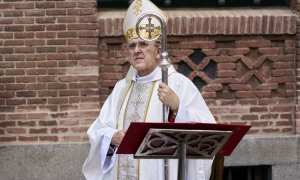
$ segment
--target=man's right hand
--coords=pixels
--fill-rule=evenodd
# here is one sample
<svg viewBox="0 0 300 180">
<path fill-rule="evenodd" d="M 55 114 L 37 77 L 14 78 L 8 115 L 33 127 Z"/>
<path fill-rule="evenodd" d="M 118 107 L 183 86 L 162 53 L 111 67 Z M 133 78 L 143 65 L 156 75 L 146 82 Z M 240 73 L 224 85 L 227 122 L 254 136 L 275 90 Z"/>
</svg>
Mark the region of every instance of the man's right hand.
<svg viewBox="0 0 300 180">
<path fill-rule="evenodd" d="M 120 130 L 116 132 L 115 132 L 112 138 L 111 144 L 112 144 L 118 147 L 120 144 L 125 134 L 125 131 L 121 130 Z"/>
</svg>

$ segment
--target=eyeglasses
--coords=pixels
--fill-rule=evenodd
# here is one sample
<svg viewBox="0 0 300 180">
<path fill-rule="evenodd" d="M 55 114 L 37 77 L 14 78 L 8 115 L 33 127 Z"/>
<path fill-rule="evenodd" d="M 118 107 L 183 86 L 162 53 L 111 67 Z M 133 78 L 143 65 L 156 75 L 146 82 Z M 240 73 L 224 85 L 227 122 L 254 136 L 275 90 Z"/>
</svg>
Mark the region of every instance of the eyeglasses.
<svg viewBox="0 0 300 180">
<path fill-rule="evenodd" d="M 143 50 L 144 49 L 148 48 L 149 46 L 153 45 L 157 46 L 158 45 L 151 42 L 141 41 L 137 43 L 129 43 L 128 48 L 130 51 L 134 51 L 136 47 L 137 47 Z"/>
</svg>

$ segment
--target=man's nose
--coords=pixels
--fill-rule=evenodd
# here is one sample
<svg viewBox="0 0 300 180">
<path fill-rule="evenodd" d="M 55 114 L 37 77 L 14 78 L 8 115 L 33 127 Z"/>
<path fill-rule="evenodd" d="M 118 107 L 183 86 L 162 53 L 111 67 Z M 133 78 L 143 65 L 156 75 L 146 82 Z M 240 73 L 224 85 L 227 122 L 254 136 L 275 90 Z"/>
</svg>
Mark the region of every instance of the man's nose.
<svg viewBox="0 0 300 180">
<path fill-rule="evenodd" d="M 138 44 L 137 43 L 134 49 L 134 52 L 141 52 L 140 45 Z"/>
</svg>

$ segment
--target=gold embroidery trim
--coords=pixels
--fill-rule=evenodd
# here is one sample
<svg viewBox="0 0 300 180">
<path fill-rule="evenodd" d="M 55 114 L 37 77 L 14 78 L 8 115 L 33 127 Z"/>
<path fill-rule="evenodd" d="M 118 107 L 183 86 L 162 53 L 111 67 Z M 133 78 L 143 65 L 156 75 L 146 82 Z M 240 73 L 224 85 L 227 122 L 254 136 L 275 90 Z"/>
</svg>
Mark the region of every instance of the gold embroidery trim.
<svg viewBox="0 0 300 180">
<path fill-rule="evenodd" d="M 138 36 L 136 31 L 135 26 L 134 27 L 130 27 L 124 34 L 124 35 L 128 42 L 132 39 L 135 38 L 139 37 Z M 160 36 L 161 32 L 161 30 L 158 26 L 158 28 L 152 29 L 154 30 L 150 32 L 151 33 L 151 37 L 153 38 L 159 36 Z M 144 38 L 148 39 L 149 35 L 149 32 L 148 33 L 146 29 L 142 29 L 144 30 L 140 30 L 140 36 Z M 146 25 L 141 25 L 141 27 L 146 27 Z M 158 41 L 162 38 L 160 37 L 156 40 Z"/>
<path fill-rule="evenodd" d="M 146 109 L 144 116 L 144 121 L 145 123 L 148 112 L 150 104 L 150 101 L 153 94 L 156 81 L 154 81 L 153 83 L 152 81 L 152 86 L 151 88 L 150 95 L 149 95 L 147 104 Z M 130 88 L 130 94 L 128 98 L 127 101 L 124 113 L 123 120 L 123 126 L 124 128 L 125 115 L 126 117 L 128 103 L 128 99 L 130 99 L 130 98 L 132 94 L 132 90 L 134 83 L 132 80 L 131 83 L 129 90 Z M 140 159 L 138 159 L 138 180 L 140 179 Z M 117 179 L 119 179 L 119 157 L 118 155 L 117 165 L 118 163 L 117 172 Z M 117 125 L 117 130 L 118 128 L 119 122 Z"/>
<path fill-rule="evenodd" d="M 149 107 L 151 98 L 153 93 L 156 81 L 152 82 L 152 88 L 150 92 L 150 94 L 148 98 L 148 102 L 146 108 L 146 110 L 144 116 L 144 121 L 145 123 L 148 112 Z"/>
</svg>

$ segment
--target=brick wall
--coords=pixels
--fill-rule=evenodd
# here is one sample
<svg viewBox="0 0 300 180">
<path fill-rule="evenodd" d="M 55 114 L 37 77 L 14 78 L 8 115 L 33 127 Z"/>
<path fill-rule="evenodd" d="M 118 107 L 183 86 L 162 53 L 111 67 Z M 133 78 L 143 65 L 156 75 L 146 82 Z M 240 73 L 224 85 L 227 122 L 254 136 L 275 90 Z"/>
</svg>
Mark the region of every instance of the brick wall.
<svg viewBox="0 0 300 180">
<path fill-rule="evenodd" d="M 81 142 L 86 140 L 86 130 L 97 115 L 99 109 L 98 96 L 99 92 L 98 73 L 98 62 L 97 43 L 98 29 L 96 13 L 96 2 L 88 0 L 82 1 L 52 1 L 16 0 L 12 1 L 0 0 L 0 143 L 11 144 L 55 142 Z"/>
<path fill-rule="evenodd" d="M 300 94 L 299 82 L 300 74 L 300 55 L 299 51 L 300 43 L 299 45 L 300 35 L 299 37 L 300 33 L 299 27 L 300 25 L 298 20 L 297 23 L 297 37 L 295 38 L 296 40 L 296 61 L 297 65 L 296 74 L 296 78 L 297 96 L 295 109 L 296 115 L 295 117 L 296 131 L 297 134 L 300 134 L 300 108 L 299 103 L 300 105 L 300 98 L 299 100 Z M 298 0 L 292 0 L 291 3 L 291 7 L 296 13 L 299 19 L 300 11 L 300 1 Z"/>
<path fill-rule="evenodd" d="M 223 123 L 249 124 L 253 126 L 249 134 L 268 134 L 272 133 L 283 134 L 294 134 L 295 128 L 296 78 L 295 80 L 296 70 L 295 56 L 296 48 L 296 16 L 288 8 L 256 9 L 240 9 L 234 10 L 191 10 L 187 11 L 181 10 L 167 10 L 168 19 L 168 51 L 172 61 L 177 69 L 182 72 L 196 83 L 205 84 L 199 88 L 218 122 Z M 113 78 L 102 79 L 101 84 L 102 92 L 109 92 L 117 80 L 121 78 L 129 65 L 126 61 L 126 48 L 124 38 L 115 38 L 122 35 L 120 19 L 124 16 L 123 12 L 103 12 L 99 18 L 100 52 L 100 62 L 102 69 L 107 69 L 115 71 Z M 106 73 L 100 71 L 100 76 L 109 77 Z M 192 60 L 196 56 L 203 59 L 199 60 Z M 107 95 L 103 95 L 102 102 L 106 99 Z M 210 75 L 213 71 L 216 75 Z"/>
<path fill-rule="evenodd" d="M 75 0 L 61 1 L 41 1 L 19 0 L 12 1 L 0 0 L 0 140 L 1 144 L 56 143 L 72 142 L 70 143 L 86 142 L 86 130 L 99 113 L 99 109 L 118 80 L 124 77 L 128 68 L 125 40 L 122 35 L 122 24 L 124 11 L 97 11 L 95 0 L 79 1 Z M 180 10 L 167 11 L 170 18 L 168 26 L 168 46 L 171 59 L 177 69 L 184 69 L 187 76 L 196 83 L 200 82 L 204 84 L 200 89 L 205 99 L 218 122 L 229 123 L 249 124 L 253 126 L 250 133 L 255 134 L 288 134 L 299 133 L 299 115 L 297 78 L 299 77 L 299 64 L 296 22 L 298 17 L 287 8 L 274 8 L 270 9 L 253 9 L 184 11 Z M 196 61 L 191 57 L 198 53 L 203 57 L 200 61 Z M 292 1 L 292 9 L 298 9 L 298 1 Z M 216 72 L 213 76 L 208 72 Z"/>
</svg>

